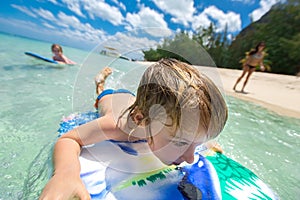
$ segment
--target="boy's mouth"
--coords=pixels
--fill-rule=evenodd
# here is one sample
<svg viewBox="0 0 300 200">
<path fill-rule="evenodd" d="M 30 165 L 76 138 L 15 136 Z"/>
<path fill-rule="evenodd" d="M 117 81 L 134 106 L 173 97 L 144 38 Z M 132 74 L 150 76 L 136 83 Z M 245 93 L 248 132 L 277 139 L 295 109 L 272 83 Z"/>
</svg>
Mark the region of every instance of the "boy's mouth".
<svg viewBox="0 0 300 200">
<path fill-rule="evenodd" d="M 173 161 L 172 165 L 180 165 L 182 163 L 174 162 Z"/>
</svg>

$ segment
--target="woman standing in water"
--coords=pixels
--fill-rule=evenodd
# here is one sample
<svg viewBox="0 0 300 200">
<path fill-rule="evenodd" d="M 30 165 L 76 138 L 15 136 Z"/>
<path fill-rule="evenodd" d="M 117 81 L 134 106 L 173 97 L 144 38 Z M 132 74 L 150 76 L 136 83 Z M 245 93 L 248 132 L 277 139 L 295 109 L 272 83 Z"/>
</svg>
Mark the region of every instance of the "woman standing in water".
<svg viewBox="0 0 300 200">
<path fill-rule="evenodd" d="M 246 74 L 247 74 L 246 79 L 241 90 L 242 93 L 244 93 L 244 89 L 251 75 L 255 70 L 257 65 L 260 65 L 261 72 L 262 71 L 266 70 L 265 69 L 263 62 L 263 61 L 265 54 L 264 50 L 265 48 L 265 44 L 264 42 L 260 42 L 256 45 L 255 49 L 250 51 L 246 58 L 245 62 L 243 62 L 243 70 L 242 74 L 237 80 L 233 88 L 233 90 L 237 91 L 236 90 L 236 87 L 237 85 Z"/>
</svg>

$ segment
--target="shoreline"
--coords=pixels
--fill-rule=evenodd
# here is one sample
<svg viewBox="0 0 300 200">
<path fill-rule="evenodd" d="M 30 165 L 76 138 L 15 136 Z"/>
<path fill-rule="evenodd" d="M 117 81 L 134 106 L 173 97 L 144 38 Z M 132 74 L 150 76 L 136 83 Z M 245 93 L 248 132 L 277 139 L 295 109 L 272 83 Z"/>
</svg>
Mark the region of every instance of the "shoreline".
<svg viewBox="0 0 300 200">
<path fill-rule="evenodd" d="M 221 68 L 202 66 L 195 66 L 197 67 L 215 82 L 218 87 L 227 95 L 247 101 L 254 103 L 269 110 L 269 111 L 274 112 L 282 116 L 290 117 L 300 119 L 300 77 L 296 76 L 278 74 L 274 74 L 263 72 L 256 71 L 251 75 L 245 88 L 246 93 L 242 93 L 238 91 L 234 91 L 233 87 L 238 77 L 242 74 L 242 70 L 234 69 Z M 237 87 L 237 90 L 240 90 L 246 77 L 243 78 Z M 145 62 L 137 62 L 143 65 L 149 65 L 154 62 Z"/>
<path fill-rule="evenodd" d="M 221 68 L 217 68 L 217 72 L 219 73 L 222 84 L 225 94 L 237 98 L 254 103 L 263 107 L 271 111 L 283 116 L 296 118 L 300 119 L 300 77 L 288 75 L 274 74 L 256 71 L 251 75 L 245 88 L 246 93 L 242 93 L 239 91 L 234 91 L 233 87 L 238 77 L 242 74 L 242 70 Z M 240 90 L 246 77 L 244 77 L 237 86 L 237 90 Z M 209 66 L 204 68 L 210 68 Z"/>
</svg>

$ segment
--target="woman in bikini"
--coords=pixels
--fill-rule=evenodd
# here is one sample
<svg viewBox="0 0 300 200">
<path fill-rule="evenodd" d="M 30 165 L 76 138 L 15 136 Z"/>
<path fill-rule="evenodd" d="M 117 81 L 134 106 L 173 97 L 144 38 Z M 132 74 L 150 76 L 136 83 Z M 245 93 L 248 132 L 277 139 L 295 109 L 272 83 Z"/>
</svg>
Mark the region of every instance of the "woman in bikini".
<svg viewBox="0 0 300 200">
<path fill-rule="evenodd" d="M 265 43 L 263 42 L 259 42 L 254 50 L 250 51 L 248 55 L 246 56 L 246 60 L 243 64 L 243 70 L 242 74 L 237 80 L 233 88 L 233 90 L 237 91 L 236 90 L 236 87 L 237 85 L 246 74 L 247 74 L 246 79 L 244 82 L 241 92 L 244 93 L 244 89 L 252 73 L 256 70 L 256 66 L 259 65 L 260 65 L 261 72 L 262 71 L 266 70 L 265 69 L 263 62 L 264 56 L 265 56 L 265 52 L 263 51 L 265 47 Z"/>
</svg>

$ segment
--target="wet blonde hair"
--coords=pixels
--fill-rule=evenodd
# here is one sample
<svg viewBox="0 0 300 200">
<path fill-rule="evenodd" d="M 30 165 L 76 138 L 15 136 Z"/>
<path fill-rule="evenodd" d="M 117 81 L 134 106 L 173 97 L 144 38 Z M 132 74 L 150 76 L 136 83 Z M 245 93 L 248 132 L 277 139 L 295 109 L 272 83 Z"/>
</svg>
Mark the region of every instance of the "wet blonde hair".
<svg viewBox="0 0 300 200">
<path fill-rule="evenodd" d="M 138 110 L 143 116 L 142 120 L 139 124 L 149 125 L 154 118 L 159 115 L 160 109 L 151 109 L 157 105 L 162 106 L 167 116 L 171 118 L 172 122 L 169 126 L 173 126 L 177 129 L 179 128 L 182 115 L 182 109 L 199 108 L 199 123 L 204 129 L 207 135 L 207 139 L 212 139 L 219 135 L 226 123 L 228 113 L 225 101 L 217 86 L 206 76 L 197 69 L 190 65 L 175 59 L 163 59 L 147 68 L 142 77 L 137 92 L 136 99 L 133 105 L 128 108 L 129 116 L 134 116 Z M 148 135 L 152 138 L 151 129 Z"/>
</svg>

